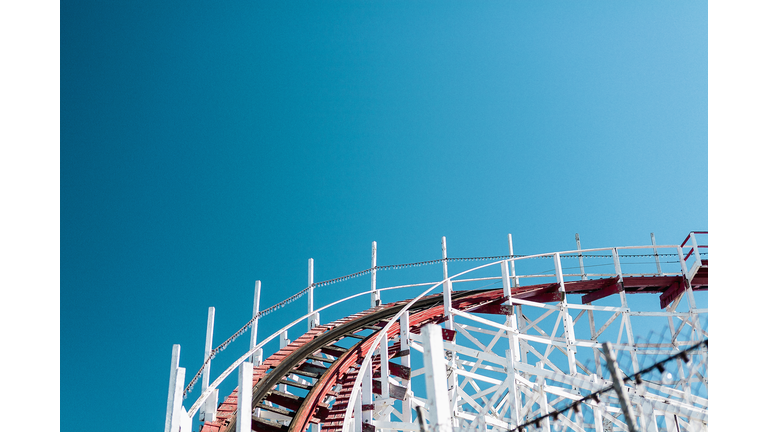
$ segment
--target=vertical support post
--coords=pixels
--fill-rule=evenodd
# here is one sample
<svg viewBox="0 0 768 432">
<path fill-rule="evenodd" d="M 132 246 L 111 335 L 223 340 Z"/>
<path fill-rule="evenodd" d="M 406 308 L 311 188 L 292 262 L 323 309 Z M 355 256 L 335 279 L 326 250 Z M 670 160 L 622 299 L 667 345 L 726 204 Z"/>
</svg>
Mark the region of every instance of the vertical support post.
<svg viewBox="0 0 768 432">
<path fill-rule="evenodd" d="M 238 383 L 237 412 L 236 421 L 236 432 L 251 432 L 252 418 L 252 397 L 253 375 L 253 364 L 249 362 L 244 362 L 239 366 Z"/>
<path fill-rule="evenodd" d="M 363 373 L 361 397 L 362 399 L 362 424 L 363 430 L 367 430 L 366 425 L 371 426 L 373 418 L 373 412 L 372 407 L 373 403 L 372 380 L 372 362 L 369 362 L 361 372 Z"/>
<path fill-rule="evenodd" d="M 611 375 L 613 386 L 619 400 L 620 404 L 629 432 L 638 432 L 634 411 L 631 404 L 629 402 L 628 394 L 619 373 L 616 363 L 616 359 L 610 342 L 604 342 L 602 346 L 606 361 L 607 366 Z"/>
<path fill-rule="evenodd" d="M 407 311 L 400 317 L 400 346 L 402 351 L 408 350 L 408 354 L 401 356 L 401 364 L 406 367 L 410 368 L 411 364 L 410 359 L 410 341 L 409 332 L 410 328 L 409 321 L 409 311 Z M 412 414 L 411 379 L 405 380 L 406 394 L 405 400 L 402 402 L 403 412 L 403 422 L 408 423 L 412 423 Z"/>
<path fill-rule="evenodd" d="M 603 407 L 600 406 L 600 403 L 599 403 L 592 407 L 593 411 L 594 420 L 595 432 L 604 432 L 603 423 L 604 422 L 603 417 Z M 600 380 L 596 374 L 591 374 L 591 383 L 597 384 Z"/>
<path fill-rule="evenodd" d="M 508 401 L 513 426 L 519 426 L 520 396 L 515 378 L 516 372 L 515 361 L 519 361 L 520 357 L 520 348 L 518 339 L 516 315 L 506 315 L 505 325 L 515 330 L 507 333 L 509 348 L 506 352 L 506 366 L 508 389 Z M 513 305 L 510 298 L 511 294 L 511 289 L 507 263 L 505 260 L 501 265 L 503 292 L 504 296 L 508 298 L 504 303 L 507 305 Z"/>
<path fill-rule="evenodd" d="M 587 277 L 585 271 L 583 260 L 583 256 L 581 252 L 578 253 L 578 254 L 581 276 L 582 281 L 583 280 L 587 280 Z M 577 245 L 577 250 L 581 251 L 581 247 L 579 234 L 577 233 L 576 232 L 575 237 Z"/>
<path fill-rule="evenodd" d="M 452 303 L 452 281 L 448 278 L 447 257 L 447 246 L 446 237 L 442 236 L 442 243 L 443 271 L 444 282 L 443 286 L 444 316 L 448 317 L 445 323 L 445 327 L 450 330 L 454 330 L 454 318 L 451 311 Z M 449 351 L 446 353 L 449 357 L 449 368 L 451 371 L 448 381 L 449 408 L 451 413 L 449 427 L 458 426 L 458 423 L 454 424 L 454 420 L 453 413 L 456 408 L 458 400 L 458 378 L 455 372 L 456 368 L 457 354 L 456 352 Z"/>
<path fill-rule="evenodd" d="M 388 343 L 386 333 L 379 346 L 380 362 L 380 371 L 381 375 L 380 379 L 381 385 L 381 396 L 382 400 L 389 399 L 390 395 L 389 390 L 389 366 Z M 389 415 L 387 415 L 386 421 L 389 421 Z"/>
<path fill-rule="evenodd" d="M 205 392 L 209 385 L 210 375 L 210 362 L 209 360 L 212 349 L 213 333 L 214 328 L 215 308 L 210 306 L 208 310 L 208 315 L 206 336 L 204 356 L 204 362 L 208 362 L 205 365 L 202 376 L 201 385 L 201 392 Z M 217 392 L 213 392 L 203 404 L 199 417 L 201 421 L 213 421 L 215 413 L 217 401 Z"/>
<path fill-rule="evenodd" d="M 659 432 L 655 414 L 652 406 L 649 401 L 645 401 L 641 407 L 643 415 L 641 419 L 645 424 L 642 426 L 644 431 L 651 432 Z"/>
<path fill-rule="evenodd" d="M 555 253 L 554 258 L 557 281 L 559 285 L 558 289 L 561 294 L 560 311 L 563 322 L 564 334 L 566 342 L 566 351 L 569 367 L 569 372 L 572 376 L 576 374 L 575 347 L 576 342 L 573 327 L 572 319 L 569 312 L 564 284 L 564 280 L 562 271 L 561 258 L 559 253 Z"/>
<path fill-rule="evenodd" d="M 380 293 L 377 289 L 376 273 L 377 259 L 377 244 L 374 240 L 372 243 L 371 276 L 371 308 L 381 305 Z"/>
<path fill-rule="evenodd" d="M 429 324 L 423 328 L 424 340 L 424 357 L 428 412 L 430 424 L 429 430 L 433 432 L 452 432 L 452 423 L 449 398 L 446 385 L 447 379 L 445 369 L 442 330 L 438 325 Z"/>
<path fill-rule="evenodd" d="M 631 321 L 631 316 L 629 313 L 629 308 L 623 283 L 623 275 L 617 248 L 612 248 L 612 255 L 616 273 L 619 279 L 620 289 L 619 295 L 621 300 L 621 307 L 623 308 L 622 317 L 622 322 L 626 331 L 628 343 L 633 348 L 630 352 L 633 366 L 633 370 L 635 373 L 639 371 L 639 364 L 637 356 L 637 348 L 635 344 Z M 621 333 L 618 337 L 621 338 Z"/>
<path fill-rule="evenodd" d="M 510 258 L 509 263 L 511 270 L 511 275 L 513 279 L 515 288 L 519 287 L 519 281 L 516 275 L 515 266 L 515 260 Z M 513 245 L 512 238 L 511 234 L 508 234 L 508 241 L 509 251 L 510 257 L 514 257 Z"/>
<path fill-rule="evenodd" d="M 557 282 L 559 285 L 558 292 L 562 293 L 562 297 L 565 298 L 565 293 L 564 280 L 563 276 L 560 256 L 559 252 L 554 254 L 554 262 L 556 274 Z"/>
<path fill-rule="evenodd" d="M 290 344 L 290 340 L 288 339 L 288 335 L 287 330 L 281 333 L 279 337 L 279 347 L 281 350 L 286 347 Z M 278 391 L 285 392 L 287 391 L 287 385 L 285 384 L 279 384 L 278 387 Z"/>
<path fill-rule="evenodd" d="M 257 344 L 258 317 L 260 310 L 260 301 L 261 281 L 255 281 L 253 312 L 252 318 L 254 319 L 251 329 L 250 349 L 253 349 Z M 250 358 L 254 366 L 261 366 L 263 349 L 258 351 Z"/>
<path fill-rule="evenodd" d="M 508 402 L 510 409 L 510 415 L 513 427 L 518 426 L 520 422 L 521 403 L 520 394 L 518 390 L 516 379 L 516 373 L 514 349 L 506 350 L 506 357 L 507 365 L 505 368 L 507 373 L 508 393 Z M 484 420 L 484 412 L 479 414 L 483 416 Z"/>
<path fill-rule="evenodd" d="M 172 350 L 172 356 L 168 398 L 167 402 L 165 426 L 165 432 L 175 432 L 179 431 L 182 421 L 182 404 L 184 385 L 185 368 L 179 367 L 180 351 L 180 345 L 174 344 Z"/>
<path fill-rule="evenodd" d="M 550 421 L 548 416 L 549 412 L 549 405 L 547 399 L 547 395 L 543 387 L 545 384 L 545 380 L 542 376 L 538 376 L 535 385 L 535 389 L 539 394 L 539 417 L 542 417 L 541 424 L 541 429 L 537 430 L 548 432 L 550 431 Z M 541 369 L 545 368 L 543 362 L 537 362 L 537 368 Z"/>
<path fill-rule="evenodd" d="M 308 284 L 309 288 L 308 293 L 308 312 L 310 315 L 308 319 L 308 331 L 315 327 L 315 326 L 319 325 L 319 313 L 313 313 L 314 309 L 314 261 L 311 257 L 308 261 Z"/>
<path fill-rule="evenodd" d="M 654 233 L 650 233 L 651 238 L 651 242 L 654 247 L 653 246 L 653 251 L 655 259 L 657 270 L 658 275 L 662 276 L 662 271 L 659 258 L 658 251 L 656 247 L 656 242 Z"/>
<path fill-rule="evenodd" d="M 444 280 L 443 287 L 444 315 L 447 319 L 446 324 L 446 328 L 453 330 L 453 317 L 451 311 L 450 313 L 451 305 L 452 281 L 448 280 L 447 257 L 447 248 L 446 237 L 442 236 L 442 241 L 443 275 Z"/>
</svg>

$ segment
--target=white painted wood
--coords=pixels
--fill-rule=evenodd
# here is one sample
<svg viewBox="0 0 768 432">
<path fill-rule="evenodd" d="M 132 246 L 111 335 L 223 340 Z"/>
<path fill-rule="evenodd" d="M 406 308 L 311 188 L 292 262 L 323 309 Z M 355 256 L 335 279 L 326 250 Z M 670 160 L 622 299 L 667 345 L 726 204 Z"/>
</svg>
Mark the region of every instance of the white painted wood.
<svg viewBox="0 0 768 432">
<path fill-rule="evenodd" d="M 376 273 L 377 273 L 376 267 L 377 265 L 377 243 L 372 241 L 371 276 L 371 307 L 375 307 L 381 305 L 380 293 L 377 289 Z"/>
<path fill-rule="evenodd" d="M 261 281 L 255 281 L 254 295 L 253 312 L 252 317 L 254 320 L 251 327 L 250 348 L 251 350 L 256 347 L 257 343 L 258 325 L 259 318 L 256 318 L 260 311 L 260 303 Z M 262 351 L 259 351 L 252 356 L 251 360 L 254 366 L 259 366 L 262 361 Z"/>
<path fill-rule="evenodd" d="M 581 250 L 580 238 L 578 233 L 575 234 L 575 238 L 577 245 L 577 250 L 579 251 L 578 256 L 580 268 L 581 278 L 582 280 L 586 280 L 589 278 L 587 278 L 584 266 L 583 258 L 583 254 L 580 252 Z"/>
<path fill-rule="evenodd" d="M 240 365 L 238 377 L 237 411 L 236 420 L 236 432 L 251 432 L 251 416 L 253 376 L 253 364 L 249 362 L 244 362 Z"/>
<path fill-rule="evenodd" d="M 366 364 L 363 365 L 362 374 L 363 375 L 361 391 L 361 400 L 362 405 L 373 405 L 372 368 L 371 361 Z M 373 418 L 371 410 L 363 410 L 361 415 L 362 423 L 370 424 Z"/>
<path fill-rule="evenodd" d="M 603 350 L 607 366 L 611 375 L 615 392 L 619 399 L 622 411 L 624 415 L 629 432 L 638 432 L 634 411 L 632 405 L 629 401 L 629 396 L 621 378 L 617 364 L 615 355 L 612 350 L 610 341 L 603 343 Z"/>
<path fill-rule="evenodd" d="M 514 287 L 519 287 L 519 280 L 516 274 L 515 267 L 515 259 L 508 260 L 511 272 L 514 283 Z M 508 233 L 508 239 L 509 255 L 514 258 L 513 244 L 512 239 L 512 235 Z"/>
<path fill-rule="evenodd" d="M 557 280 L 557 282 L 559 285 L 558 291 L 562 293 L 564 298 L 565 294 L 564 280 L 561 261 L 559 253 L 554 253 L 554 262 Z"/>
<path fill-rule="evenodd" d="M 400 336 L 401 350 L 410 350 L 410 344 L 409 331 L 410 327 L 409 318 L 409 313 L 407 310 L 400 318 Z M 411 389 L 411 379 L 405 381 L 405 386 L 407 390 L 407 395 L 405 399 L 402 403 L 403 409 L 403 421 L 408 423 L 413 421 L 412 414 L 413 404 L 412 406 Z M 409 354 L 401 357 L 401 365 L 411 368 L 411 356 Z"/>
<path fill-rule="evenodd" d="M 318 325 L 320 321 L 319 316 L 319 312 L 315 312 L 314 303 L 314 261 L 311 257 L 308 261 L 308 284 L 309 288 L 308 293 L 308 312 L 309 316 L 308 321 L 308 331 Z"/>
<path fill-rule="evenodd" d="M 442 330 L 438 325 L 428 324 L 421 331 L 425 334 L 424 357 L 427 398 L 427 407 L 431 432 L 452 432 L 450 403 L 447 386 L 442 334 Z"/>
<path fill-rule="evenodd" d="M 174 423 L 174 417 L 179 413 L 175 412 L 177 393 L 177 382 L 179 379 L 178 373 L 180 356 L 180 345 L 174 344 L 172 348 L 172 357 L 171 361 L 169 385 L 166 410 L 165 428 L 164 432 L 175 432 L 174 426 L 177 426 L 177 421 Z M 182 374 L 181 385 L 183 391 L 183 376 Z"/>
<path fill-rule="evenodd" d="M 215 312 L 215 307 L 209 307 L 208 312 L 206 336 L 204 355 L 203 361 L 207 362 L 202 374 L 201 387 L 201 393 L 205 391 L 209 386 L 210 372 L 210 367 L 211 365 L 209 359 L 212 349 L 212 348 Z M 212 399 L 211 395 L 206 401 L 200 413 L 200 421 L 211 421 L 214 419 L 217 401 Z"/>
</svg>

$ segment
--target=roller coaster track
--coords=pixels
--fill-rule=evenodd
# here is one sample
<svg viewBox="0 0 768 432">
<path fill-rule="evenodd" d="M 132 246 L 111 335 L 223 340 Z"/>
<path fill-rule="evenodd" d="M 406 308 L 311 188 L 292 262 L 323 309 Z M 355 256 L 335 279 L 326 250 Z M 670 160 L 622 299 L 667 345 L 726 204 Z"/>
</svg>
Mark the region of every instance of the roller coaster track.
<svg viewBox="0 0 768 432">
<path fill-rule="evenodd" d="M 400 301 L 364 311 L 338 321 L 316 327 L 270 357 L 254 370 L 252 398 L 252 408 L 273 413 L 286 424 L 253 416 L 251 429 L 258 432 L 304 432 L 311 423 L 323 423 L 323 431 L 341 432 L 351 390 L 362 359 L 371 347 L 373 336 L 409 301 Z M 622 284 L 615 278 L 597 279 L 564 283 L 566 293 L 583 295 L 582 302 L 587 303 L 623 290 L 628 293 L 659 293 L 662 308 L 686 289 L 683 276 L 664 276 L 660 277 L 625 277 Z M 505 314 L 503 302 L 507 300 L 500 289 L 455 292 L 452 298 L 452 308 L 476 313 Z M 410 332 L 418 334 L 422 325 L 444 322 L 442 295 L 433 295 L 424 298 L 411 307 Z M 237 389 L 219 406 L 215 421 L 204 424 L 201 432 L 229 432 L 234 430 Z M 533 301 L 558 301 L 562 298 L 556 284 L 540 284 L 513 289 L 513 298 Z M 707 268 L 706 263 L 691 281 L 691 288 L 696 291 L 708 289 Z M 405 396 L 406 388 L 390 384 L 390 394 L 401 401 Z M 388 348 L 390 359 L 405 355 L 398 341 Z M 404 379 L 410 377 L 410 369 L 391 362 L 390 367 Z M 307 391 L 305 398 L 278 389 L 279 385 Z M 340 340 L 351 338 L 359 341 L 348 349 L 336 345 Z M 390 341 L 400 333 L 397 324 L 386 333 Z M 373 370 L 375 375 L 381 365 L 381 358 L 374 357 Z M 444 330 L 444 339 L 451 340 L 456 331 Z M 381 387 L 374 382 L 374 393 L 381 394 Z M 316 382 L 298 381 L 298 377 L 310 378 Z M 374 332 L 363 336 L 366 330 Z"/>
<path fill-rule="evenodd" d="M 684 257 L 681 247 L 677 247 L 683 270 L 680 274 L 665 273 L 634 275 L 619 273 L 609 277 L 587 278 L 582 266 L 582 280 L 565 281 L 561 274 L 557 282 L 517 286 L 517 280 L 505 273 L 511 259 L 478 267 L 464 273 L 499 263 L 503 264 L 502 279 L 508 281 L 503 289 L 474 289 L 449 292 L 450 308 L 444 304 L 445 294 L 422 295 L 413 300 L 405 300 L 374 307 L 332 322 L 316 326 L 253 367 L 251 398 L 250 430 L 258 432 L 305 432 L 313 424 L 322 426 L 322 431 L 341 432 L 349 430 L 352 409 L 357 416 L 367 412 L 369 420 L 356 427 L 358 431 L 373 432 L 377 429 L 412 430 L 387 423 L 386 401 L 405 401 L 414 398 L 410 385 L 412 374 L 409 361 L 398 363 L 392 360 L 411 356 L 413 336 L 402 345 L 403 335 L 419 335 L 426 324 L 441 324 L 456 316 L 505 315 L 506 325 L 495 325 L 496 337 L 484 351 L 505 368 L 503 357 L 494 357 L 490 348 L 502 334 L 510 334 L 511 319 L 519 321 L 522 329 L 519 337 L 525 339 L 516 349 L 535 354 L 548 367 L 516 365 L 521 395 L 528 403 L 516 409 L 526 411 L 526 418 L 531 419 L 538 392 L 557 390 L 553 387 L 531 387 L 524 378 L 563 380 L 569 373 L 557 373 L 558 368 L 547 357 L 553 348 L 567 354 L 569 337 L 588 348 L 614 320 L 621 321 L 620 340 L 622 331 L 628 332 L 630 343 L 623 348 L 629 352 L 638 350 L 631 336 L 625 294 L 658 294 L 660 308 L 665 310 L 673 333 L 670 351 L 695 341 L 677 342 L 678 336 L 684 326 L 695 327 L 693 317 L 700 313 L 693 304 L 690 312 L 674 312 L 686 292 L 708 290 L 708 261 L 696 252 L 696 262 L 689 271 L 684 263 L 693 252 Z M 706 399 L 688 394 L 683 404 L 681 391 L 656 387 L 666 398 L 661 408 L 655 404 L 651 410 L 666 417 L 667 425 L 681 417 L 691 422 L 706 422 Z M 471 382 L 477 391 L 476 395 L 458 389 L 464 407 L 457 412 L 469 413 L 475 408 L 477 420 L 466 416 L 464 427 L 473 428 L 481 417 L 491 422 L 488 426 L 503 430 L 522 421 L 482 413 L 487 408 L 476 404 L 492 404 L 491 389 L 481 390 Z M 201 432 L 236 432 L 237 428 L 239 389 L 235 389 L 218 406 L 212 419 L 201 424 Z M 565 333 L 547 335 L 537 325 L 539 319 L 527 317 L 520 307 L 541 305 L 551 312 L 557 311 L 558 303 Z M 571 327 L 588 310 L 593 342 L 578 340 L 565 329 L 567 321 Z M 452 321 L 442 331 L 444 341 L 456 349 L 455 340 L 460 333 L 473 340 L 468 331 L 482 331 L 467 324 L 458 324 L 454 330 Z M 582 312 L 574 319 L 568 318 L 568 307 L 579 309 L 578 305 L 567 305 L 565 294 L 581 296 Z M 369 393 L 379 397 L 360 402 L 362 370 L 368 370 Z M 524 336 L 526 331 L 535 333 L 532 329 L 549 338 L 549 347 L 543 355 L 537 352 L 532 343 L 542 339 L 540 335 Z M 592 384 L 577 381 L 589 375 L 582 364 L 575 362 L 588 374 L 576 376 L 573 361 L 570 375 L 580 387 L 588 389 L 601 384 L 600 377 Z M 623 308 L 593 306 L 593 302 L 612 297 L 621 294 Z M 472 377 L 483 359 L 463 361 L 471 370 L 454 370 L 464 377 Z M 612 313 L 600 330 L 596 330 L 592 312 Z M 191 418 L 209 393 L 204 392 L 189 414 Z M 393 320 L 405 312 L 409 329 L 400 330 L 402 320 Z M 617 416 L 606 411 L 605 417 L 621 426 Z M 598 424 L 597 407 L 593 407 L 596 413 L 592 430 L 602 430 Z M 463 359 L 471 358 L 474 351 L 462 352 Z M 508 400 L 501 405 L 512 410 L 513 403 Z M 673 318 L 681 320 L 679 327 L 672 325 Z M 495 384 L 500 388 L 510 383 L 505 381 Z M 636 394 L 635 403 L 644 403 Z M 626 314 L 626 322 L 616 318 Z M 508 286 L 511 278 L 516 286 Z M 474 339 L 482 350 L 484 345 Z M 385 351 L 388 359 L 381 359 Z M 450 277 L 440 283 L 449 283 Z"/>
</svg>

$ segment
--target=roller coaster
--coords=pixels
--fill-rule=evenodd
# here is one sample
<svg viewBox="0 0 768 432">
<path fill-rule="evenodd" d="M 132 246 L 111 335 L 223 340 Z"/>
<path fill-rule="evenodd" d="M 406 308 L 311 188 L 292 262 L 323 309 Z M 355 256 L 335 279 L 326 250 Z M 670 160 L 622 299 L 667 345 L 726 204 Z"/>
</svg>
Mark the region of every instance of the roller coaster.
<svg viewBox="0 0 768 432">
<path fill-rule="evenodd" d="M 377 243 L 373 242 L 371 269 L 316 284 L 313 280 L 313 260 L 309 261 L 309 285 L 285 301 L 264 310 L 259 309 L 260 282 L 256 283 L 253 318 L 215 350 L 212 345 L 213 309 L 210 310 L 204 364 L 185 386 L 185 368 L 179 367 L 180 345 L 173 346 L 164 432 L 191 432 L 196 415 L 202 432 L 312 432 L 569 430 L 584 431 L 646 430 L 651 431 L 708 430 L 707 308 L 696 308 L 708 288 L 707 231 L 693 231 L 679 244 L 658 246 L 652 233 L 650 245 L 583 249 L 576 234 L 577 249 L 533 255 L 514 255 L 509 235 L 509 255 L 494 257 L 448 258 L 445 238 L 442 239 L 443 259 L 377 267 Z M 385 287 L 376 284 L 380 271 L 442 263 L 443 280 Z M 307 296 L 308 312 L 262 340 L 257 339 L 258 322 L 288 303 Z M 371 278 L 370 288 L 318 308 L 314 304 L 314 289 L 364 275 Z M 250 348 L 210 382 L 211 360 L 235 339 L 249 331 Z M 321 312 L 370 298 L 370 308 L 325 324 L 320 321 Z M 451 275 L 447 269 L 450 261 L 490 261 Z M 220 401 L 219 392 L 226 377 L 238 376 L 238 386 Z M 607 364 L 605 341 L 610 341 L 620 361 Z M 202 390 L 187 409 L 183 406 L 198 382 Z M 279 350 L 265 357 L 263 350 L 271 341 L 279 341 Z M 287 331 L 296 332 L 306 322 L 308 331 L 290 342 Z M 400 299 L 384 304 L 380 298 L 398 293 Z M 610 365 L 617 365 L 618 375 L 608 374 Z M 429 336 L 437 331 L 440 341 L 436 345 Z M 650 330 L 658 340 L 644 339 Z M 564 268 L 566 259 L 575 265 Z"/>
</svg>

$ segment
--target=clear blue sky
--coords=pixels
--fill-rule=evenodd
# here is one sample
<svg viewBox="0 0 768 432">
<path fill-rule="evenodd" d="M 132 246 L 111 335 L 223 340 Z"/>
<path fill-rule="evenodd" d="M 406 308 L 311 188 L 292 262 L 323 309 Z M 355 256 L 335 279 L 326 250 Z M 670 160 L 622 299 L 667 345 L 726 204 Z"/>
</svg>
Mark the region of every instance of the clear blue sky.
<svg viewBox="0 0 768 432">
<path fill-rule="evenodd" d="M 262 305 L 269 306 L 306 286 L 307 258 L 315 258 L 315 280 L 329 279 L 369 267 L 371 241 L 378 241 L 380 265 L 440 258 L 440 237 L 448 238 L 449 256 L 505 255 L 507 233 L 512 233 L 517 253 L 535 253 L 575 248 L 574 233 L 580 233 L 583 247 L 647 244 L 652 231 L 660 243 L 679 243 L 690 230 L 708 230 L 708 76 L 707 3 L 693 1 L 487 2 L 318 2 L 105 2 L 61 2 L 61 424 L 64 431 L 160 430 L 163 426 L 171 347 L 180 342 L 188 377 L 201 365 L 207 307 L 217 307 L 216 345 L 249 320 L 254 279 L 264 282 Z M 323 300 L 366 288 L 365 278 L 347 292 L 325 291 Z M 263 323 L 263 334 L 278 327 Z"/>
</svg>

